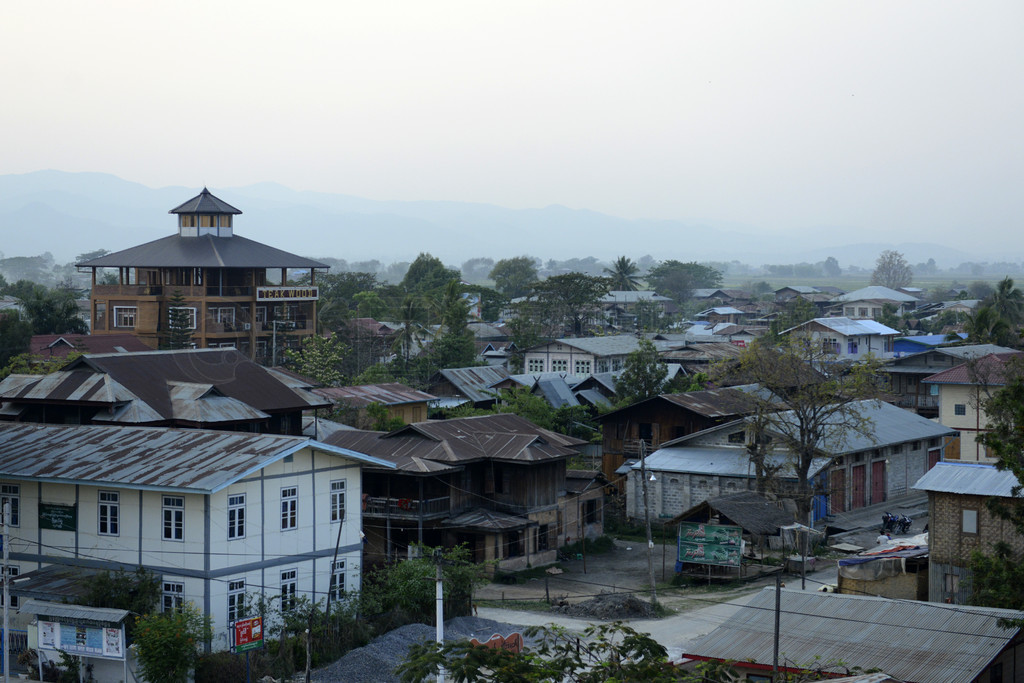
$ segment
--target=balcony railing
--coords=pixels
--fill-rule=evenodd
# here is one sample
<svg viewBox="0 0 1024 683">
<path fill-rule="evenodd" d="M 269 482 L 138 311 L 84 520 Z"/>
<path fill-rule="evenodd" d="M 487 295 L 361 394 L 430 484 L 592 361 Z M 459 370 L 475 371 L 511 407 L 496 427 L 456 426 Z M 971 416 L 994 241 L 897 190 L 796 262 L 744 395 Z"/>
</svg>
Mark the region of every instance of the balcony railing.
<svg viewBox="0 0 1024 683">
<path fill-rule="evenodd" d="M 367 496 L 364 500 L 363 516 L 402 518 L 411 518 L 415 519 L 442 516 L 449 514 L 450 510 L 450 496 L 422 500 L 410 498 L 382 497 Z"/>
</svg>

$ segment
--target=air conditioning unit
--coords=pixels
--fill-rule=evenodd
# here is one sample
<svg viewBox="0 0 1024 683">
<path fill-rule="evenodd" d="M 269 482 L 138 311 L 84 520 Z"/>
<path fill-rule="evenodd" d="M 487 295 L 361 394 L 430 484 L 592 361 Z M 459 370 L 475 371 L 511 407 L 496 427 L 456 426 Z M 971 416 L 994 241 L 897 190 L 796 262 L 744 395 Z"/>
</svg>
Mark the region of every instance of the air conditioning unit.
<svg viewBox="0 0 1024 683">
<path fill-rule="evenodd" d="M 243 326 L 243 330 L 247 331 L 251 330 L 251 324 L 249 323 L 243 323 L 242 328 Z"/>
</svg>

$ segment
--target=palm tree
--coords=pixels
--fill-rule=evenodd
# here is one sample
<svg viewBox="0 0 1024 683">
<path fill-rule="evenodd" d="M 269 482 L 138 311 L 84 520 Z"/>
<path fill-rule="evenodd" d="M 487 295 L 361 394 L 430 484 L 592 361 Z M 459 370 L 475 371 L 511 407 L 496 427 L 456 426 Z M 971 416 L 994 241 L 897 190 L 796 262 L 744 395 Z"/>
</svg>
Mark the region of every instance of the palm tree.
<svg viewBox="0 0 1024 683">
<path fill-rule="evenodd" d="M 603 271 L 608 274 L 613 290 L 626 291 L 636 291 L 639 287 L 639 279 L 637 275 L 639 268 L 635 262 L 625 256 L 621 256 L 613 263 L 611 268 L 604 268 Z"/>
<path fill-rule="evenodd" d="M 1014 328 L 1024 320 L 1024 293 L 1018 288 L 1014 288 L 1014 281 L 1009 277 L 1005 277 L 997 286 L 995 291 L 989 296 L 986 302 L 997 314 Z"/>
<path fill-rule="evenodd" d="M 978 307 L 973 313 L 968 314 L 963 326 L 964 332 L 968 333 L 968 341 L 976 344 L 987 343 L 1001 345 L 1010 345 L 1013 340 L 1013 331 L 1009 323 L 991 306 L 986 305 Z"/>
<path fill-rule="evenodd" d="M 423 310 L 421 298 L 410 294 L 405 297 L 398 311 L 400 327 L 392 345 L 392 350 L 401 350 L 404 361 L 407 366 L 414 345 L 418 344 L 423 337 L 422 326 L 420 322 Z"/>
</svg>

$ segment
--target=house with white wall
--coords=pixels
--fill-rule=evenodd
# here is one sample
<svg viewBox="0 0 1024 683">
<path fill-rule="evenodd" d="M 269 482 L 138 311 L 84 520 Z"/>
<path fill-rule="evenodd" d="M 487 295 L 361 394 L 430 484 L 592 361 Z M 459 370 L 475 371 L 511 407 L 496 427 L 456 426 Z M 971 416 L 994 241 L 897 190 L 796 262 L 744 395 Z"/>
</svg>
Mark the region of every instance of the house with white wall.
<svg viewBox="0 0 1024 683">
<path fill-rule="evenodd" d="M 314 603 L 361 589 L 361 469 L 364 464 L 393 469 L 392 463 L 304 437 L 192 429 L 4 423 L 0 425 L 0 495 L 13 506 L 8 554 L 13 572 L 22 576 L 53 565 L 93 570 L 146 569 L 160 577 L 164 610 L 189 600 L 213 620 L 213 650 L 228 649 L 228 623 L 243 616 L 247 596 L 279 597 L 285 605 L 307 595 Z M 46 600 L 45 589 L 38 589 L 33 596 Z"/>
<path fill-rule="evenodd" d="M 802 335 L 812 340 L 815 345 L 820 345 L 823 351 L 834 355 L 837 360 L 859 361 L 870 355 L 875 358 L 886 359 L 894 357 L 894 341 L 900 332 L 873 320 L 856 320 L 846 317 L 827 317 L 814 319 L 783 331 L 783 335 Z"/>
<path fill-rule="evenodd" d="M 949 457 L 965 462 L 993 463 L 996 459 L 989 456 L 987 448 L 977 441 L 978 436 L 987 431 L 989 419 L 984 409 L 984 403 L 992 394 L 1006 384 L 1009 371 L 1008 364 L 1021 357 L 1020 352 L 1012 351 L 1006 353 L 994 353 L 971 359 L 954 367 L 928 376 L 921 380 L 922 384 L 929 388 L 929 393 L 938 398 L 938 422 L 960 432 L 959 448 Z"/>
</svg>

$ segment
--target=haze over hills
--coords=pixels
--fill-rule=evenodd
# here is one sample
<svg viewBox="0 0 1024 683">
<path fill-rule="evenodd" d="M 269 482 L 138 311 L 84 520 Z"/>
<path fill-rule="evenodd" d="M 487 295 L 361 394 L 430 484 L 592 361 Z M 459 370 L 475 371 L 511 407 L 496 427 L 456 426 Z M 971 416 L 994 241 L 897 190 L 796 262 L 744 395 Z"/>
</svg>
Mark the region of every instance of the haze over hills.
<svg viewBox="0 0 1024 683">
<path fill-rule="evenodd" d="M 842 266 L 870 267 L 883 249 L 900 250 L 912 264 L 934 258 L 940 267 L 951 267 L 966 261 L 1018 261 L 1019 254 L 978 253 L 979 245 L 963 247 L 923 242 L 889 242 L 855 226 L 824 226 L 782 236 L 748 225 L 723 224 L 705 220 L 633 220 L 555 205 L 533 209 L 509 209 L 493 205 L 447 201 L 374 200 L 345 195 L 295 191 L 272 182 L 240 187 L 209 187 L 215 195 L 244 211 L 235 224 L 238 234 L 303 255 L 359 261 L 377 258 L 384 263 L 412 260 L 419 252 L 429 252 L 454 266 L 472 257 L 500 258 L 524 254 L 550 259 L 593 256 L 606 261 L 623 254 L 635 259 L 649 253 L 659 260 L 738 261 L 749 264 L 817 262 L 834 255 Z M 175 230 L 175 220 L 166 212 L 199 192 L 200 187 L 151 188 L 107 174 L 43 171 L 17 175 L 0 175 L 0 252 L 6 257 L 52 253 L 57 262 L 69 262 L 78 254 L 101 248 L 114 251 L 167 236 Z M 856 235 L 873 238 L 868 241 L 850 241 Z"/>
</svg>

